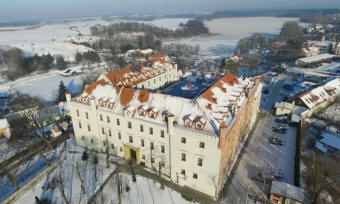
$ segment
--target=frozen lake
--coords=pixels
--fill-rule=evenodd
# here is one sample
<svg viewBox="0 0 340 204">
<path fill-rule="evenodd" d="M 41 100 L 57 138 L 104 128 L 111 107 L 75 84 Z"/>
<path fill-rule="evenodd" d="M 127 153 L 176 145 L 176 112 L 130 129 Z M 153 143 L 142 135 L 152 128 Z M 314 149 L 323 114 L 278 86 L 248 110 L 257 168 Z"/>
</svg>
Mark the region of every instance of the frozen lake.
<svg viewBox="0 0 340 204">
<path fill-rule="evenodd" d="M 214 58 L 224 56 L 229 56 L 233 54 L 236 45 L 239 40 L 243 38 L 247 37 L 255 33 L 261 33 L 266 35 L 271 36 L 279 34 L 281 28 L 284 23 L 290 21 L 297 21 L 300 19 L 294 18 L 287 18 L 265 17 L 244 17 L 240 18 L 226 18 L 214 19 L 210 21 L 205 21 L 205 24 L 209 29 L 211 33 L 217 33 L 220 35 L 209 37 L 197 37 L 175 41 L 167 42 L 169 43 L 174 42 L 178 43 L 182 43 L 192 45 L 200 45 L 201 53 L 204 57 L 210 57 Z"/>
</svg>

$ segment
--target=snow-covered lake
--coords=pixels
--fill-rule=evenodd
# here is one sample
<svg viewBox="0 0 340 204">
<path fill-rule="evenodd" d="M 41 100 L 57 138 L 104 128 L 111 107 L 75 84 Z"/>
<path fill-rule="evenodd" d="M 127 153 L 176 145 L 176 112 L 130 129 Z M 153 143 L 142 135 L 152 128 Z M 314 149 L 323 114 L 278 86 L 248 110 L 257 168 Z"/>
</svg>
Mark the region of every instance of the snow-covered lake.
<svg viewBox="0 0 340 204">
<path fill-rule="evenodd" d="M 238 41 L 243 38 L 247 37 L 255 33 L 261 33 L 266 35 L 271 36 L 279 34 L 280 29 L 285 22 L 292 21 L 298 21 L 298 18 L 286 18 L 264 17 L 243 17 L 241 18 L 226 18 L 214 19 L 210 21 L 205 21 L 205 24 L 209 29 L 211 33 L 217 33 L 220 35 L 209 37 L 197 37 L 168 42 L 169 43 L 175 42 L 178 43 L 183 43 L 191 45 L 200 45 L 201 52 L 202 56 L 216 58 L 214 57 L 228 56 L 233 55 L 235 47 Z"/>
</svg>

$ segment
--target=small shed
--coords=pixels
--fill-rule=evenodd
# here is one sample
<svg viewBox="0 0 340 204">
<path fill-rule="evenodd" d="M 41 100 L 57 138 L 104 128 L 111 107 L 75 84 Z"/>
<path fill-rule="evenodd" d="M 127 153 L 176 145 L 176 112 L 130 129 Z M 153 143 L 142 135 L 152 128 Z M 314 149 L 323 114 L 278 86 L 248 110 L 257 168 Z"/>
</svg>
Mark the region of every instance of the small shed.
<svg viewBox="0 0 340 204">
<path fill-rule="evenodd" d="M 306 204 L 305 192 L 304 189 L 294 186 L 293 185 L 277 181 L 273 181 L 272 184 L 270 192 L 270 202 L 274 204 L 286 204 L 291 203 L 302 204 Z"/>
<path fill-rule="evenodd" d="M 275 105 L 276 111 L 275 113 L 278 117 L 278 115 L 282 115 L 291 114 L 294 107 L 294 104 L 293 104 L 286 102 L 276 102 Z"/>
</svg>

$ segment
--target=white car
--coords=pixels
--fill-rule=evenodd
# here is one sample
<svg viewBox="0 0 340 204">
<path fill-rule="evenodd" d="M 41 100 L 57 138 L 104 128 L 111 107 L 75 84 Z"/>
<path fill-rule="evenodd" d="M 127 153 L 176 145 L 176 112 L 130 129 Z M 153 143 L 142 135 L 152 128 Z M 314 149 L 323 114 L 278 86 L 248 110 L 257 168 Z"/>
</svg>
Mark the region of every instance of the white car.
<svg viewBox="0 0 340 204">
<path fill-rule="evenodd" d="M 73 70 L 69 68 L 70 69 L 67 69 L 61 72 L 60 75 L 67 77 L 74 76 L 81 74 L 81 72 L 76 70 Z"/>
</svg>

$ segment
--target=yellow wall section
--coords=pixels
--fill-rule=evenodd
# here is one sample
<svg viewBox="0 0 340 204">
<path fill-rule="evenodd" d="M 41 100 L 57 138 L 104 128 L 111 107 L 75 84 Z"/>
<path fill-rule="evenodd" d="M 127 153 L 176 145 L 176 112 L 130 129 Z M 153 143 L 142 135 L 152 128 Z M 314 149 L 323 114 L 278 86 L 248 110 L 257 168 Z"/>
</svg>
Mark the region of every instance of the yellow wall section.
<svg viewBox="0 0 340 204">
<path fill-rule="evenodd" d="M 0 136 L 1 136 L 5 133 L 7 129 L 5 127 L 4 129 L 0 129 Z"/>
<path fill-rule="evenodd" d="M 127 160 L 131 159 L 130 149 L 134 150 L 136 153 L 136 163 L 139 164 L 140 164 L 140 153 L 139 148 L 134 147 L 129 145 L 124 144 L 124 158 Z"/>
</svg>

